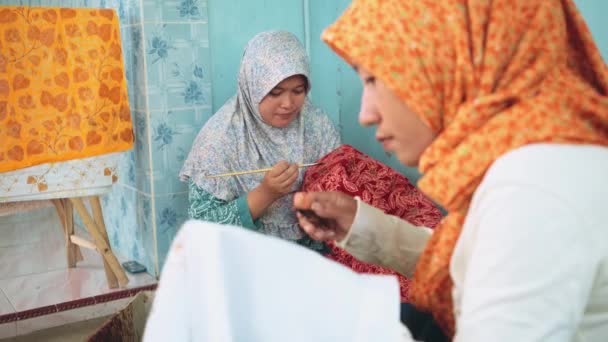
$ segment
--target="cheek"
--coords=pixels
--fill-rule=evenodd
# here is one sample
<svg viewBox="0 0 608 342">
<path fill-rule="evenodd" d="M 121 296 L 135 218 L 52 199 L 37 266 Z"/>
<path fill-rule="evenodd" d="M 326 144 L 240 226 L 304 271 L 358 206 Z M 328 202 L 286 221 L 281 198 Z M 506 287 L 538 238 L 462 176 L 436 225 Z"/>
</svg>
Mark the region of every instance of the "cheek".
<svg viewBox="0 0 608 342">
<path fill-rule="evenodd" d="M 305 101 L 306 97 L 306 93 L 302 93 L 304 94 L 298 94 L 295 98 L 295 103 L 298 110 L 302 110 L 301 109 Z"/>
<path fill-rule="evenodd" d="M 390 132 L 395 137 L 406 145 L 410 145 L 414 142 L 417 142 L 424 133 L 422 130 L 423 128 L 416 116 L 395 96 L 388 95 L 387 97 L 385 93 L 384 96 L 379 97 L 379 101 L 380 111 L 382 115 L 382 121 L 384 128 Z"/>
<path fill-rule="evenodd" d="M 265 97 L 259 105 L 259 112 L 263 119 L 267 120 L 271 118 L 274 112 L 277 105 L 276 103 L 277 101 L 273 98 L 269 97 Z"/>
</svg>

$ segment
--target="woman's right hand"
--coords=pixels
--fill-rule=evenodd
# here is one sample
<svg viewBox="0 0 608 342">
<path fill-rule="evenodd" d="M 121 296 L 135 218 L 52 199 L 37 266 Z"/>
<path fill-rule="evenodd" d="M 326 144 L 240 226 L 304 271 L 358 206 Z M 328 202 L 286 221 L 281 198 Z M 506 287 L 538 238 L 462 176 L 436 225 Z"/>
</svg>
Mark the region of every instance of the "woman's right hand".
<svg viewBox="0 0 608 342">
<path fill-rule="evenodd" d="M 265 191 L 271 194 L 276 198 L 282 197 L 292 191 L 292 187 L 297 179 L 299 173 L 298 170 L 298 163 L 290 164 L 286 161 L 283 160 L 274 165 L 271 170 L 266 173 L 262 181 L 261 186 Z"/>
<path fill-rule="evenodd" d="M 304 214 L 298 211 L 297 215 L 300 225 L 305 232 L 312 238 L 319 241 L 335 240 L 340 241 L 346 237 L 354 221 L 357 210 L 357 203 L 355 199 L 350 196 L 340 192 L 299 192 L 294 197 L 294 207 L 298 210 L 312 211 L 321 219 L 309 218 Z"/>
</svg>

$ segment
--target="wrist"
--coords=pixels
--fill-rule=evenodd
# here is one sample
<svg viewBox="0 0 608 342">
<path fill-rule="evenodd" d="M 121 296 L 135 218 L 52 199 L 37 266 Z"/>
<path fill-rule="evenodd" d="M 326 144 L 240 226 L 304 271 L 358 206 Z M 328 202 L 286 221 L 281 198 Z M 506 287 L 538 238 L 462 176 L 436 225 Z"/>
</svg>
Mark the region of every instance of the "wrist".
<svg viewBox="0 0 608 342">
<path fill-rule="evenodd" d="M 281 194 L 275 192 L 270 189 L 263 184 L 261 184 L 257 187 L 251 192 L 254 192 L 256 197 L 260 199 L 259 200 L 263 202 L 268 206 L 274 202 L 279 198 L 281 197 Z"/>
</svg>

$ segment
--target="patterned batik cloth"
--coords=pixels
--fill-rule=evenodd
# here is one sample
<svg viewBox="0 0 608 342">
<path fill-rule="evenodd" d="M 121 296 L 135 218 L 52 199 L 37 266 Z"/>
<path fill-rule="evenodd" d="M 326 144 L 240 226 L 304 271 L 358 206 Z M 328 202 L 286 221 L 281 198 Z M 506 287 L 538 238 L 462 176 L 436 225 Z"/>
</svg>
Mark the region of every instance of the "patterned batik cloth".
<svg viewBox="0 0 608 342">
<path fill-rule="evenodd" d="M 359 196 L 363 202 L 382 210 L 387 214 L 399 217 L 417 226 L 435 227 L 442 217 L 440 210 L 405 177 L 389 167 L 373 159 L 349 145 L 343 145 L 320 160 L 322 164 L 308 169 L 305 175 L 302 191 L 338 191 L 353 196 Z M 383 274 L 394 274 L 399 278 L 402 303 L 407 301 L 410 282 L 407 278 L 395 272 L 376 265 L 365 263 L 355 258 L 347 252 L 333 244 L 330 244 L 331 253 L 328 257 L 347 266 L 360 273 Z"/>
<path fill-rule="evenodd" d="M 134 139 L 124 71 L 118 18 L 115 12 L 109 9 L 79 9 L 30 7 L 0 7 L 0 140 L 0 173 L 46 163 L 78 159 L 127 150 L 132 147 Z"/>
</svg>

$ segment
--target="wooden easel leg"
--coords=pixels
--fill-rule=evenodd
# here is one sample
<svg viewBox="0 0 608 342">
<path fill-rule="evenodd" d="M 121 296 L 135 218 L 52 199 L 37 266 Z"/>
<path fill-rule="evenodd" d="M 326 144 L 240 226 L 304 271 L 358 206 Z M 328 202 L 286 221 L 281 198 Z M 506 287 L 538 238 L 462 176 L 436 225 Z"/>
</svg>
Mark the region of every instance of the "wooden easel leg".
<svg viewBox="0 0 608 342">
<path fill-rule="evenodd" d="M 66 213 L 67 229 L 69 236 L 75 235 L 74 227 L 73 212 L 73 206 L 71 202 L 67 199 L 62 199 Z M 75 263 L 79 262 L 84 260 L 80 247 L 78 245 L 74 244 L 69 239 L 70 243 L 70 248 L 74 251 L 72 252 L 75 259 Z"/>
<path fill-rule="evenodd" d="M 56 210 L 62 224 L 66 250 L 67 263 L 69 268 L 74 268 L 76 265 L 76 257 L 74 253 L 74 249 L 70 239 L 69 223 L 64 200 L 60 199 L 51 199 L 52 202 Z"/>
<path fill-rule="evenodd" d="M 106 229 L 101 206 L 98 196 L 89 197 L 89 202 L 90 202 L 94 220 L 100 232 L 106 243 L 110 246 L 109 238 Z M 104 267 L 107 280 L 108 284 L 110 288 L 116 288 L 118 285 L 116 276 L 113 272 L 108 263 L 104 259 Z"/>
<path fill-rule="evenodd" d="M 82 219 L 85 226 L 93 238 L 98 250 L 102 255 L 102 256 L 109 266 L 121 286 L 126 286 L 129 281 L 119 263 L 101 232 L 101 230 L 87 211 L 82 199 L 78 198 L 70 198 L 70 200 L 74 206 L 74 207 Z"/>
</svg>

